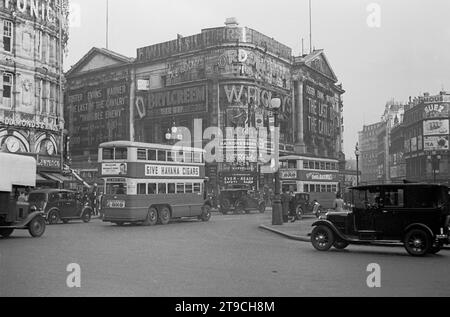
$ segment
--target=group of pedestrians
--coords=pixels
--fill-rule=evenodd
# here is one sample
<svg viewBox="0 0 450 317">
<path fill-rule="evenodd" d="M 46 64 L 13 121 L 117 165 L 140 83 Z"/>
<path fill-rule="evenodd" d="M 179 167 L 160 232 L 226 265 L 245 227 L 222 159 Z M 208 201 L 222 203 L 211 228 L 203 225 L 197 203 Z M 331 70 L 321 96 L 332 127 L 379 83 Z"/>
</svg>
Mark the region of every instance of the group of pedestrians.
<svg viewBox="0 0 450 317">
<path fill-rule="evenodd" d="M 83 204 L 87 204 L 92 208 L 94 217 L 95 216 L 101 216 L 100 207 L 100 201 L 101 197 L 99 194 L 98 188 L 97 184 L 93 184 L 95 185 L 89 190 L 84 188 L 83 192 L 80 191 L 76 193 L 78 198 Z"/>
</svg>

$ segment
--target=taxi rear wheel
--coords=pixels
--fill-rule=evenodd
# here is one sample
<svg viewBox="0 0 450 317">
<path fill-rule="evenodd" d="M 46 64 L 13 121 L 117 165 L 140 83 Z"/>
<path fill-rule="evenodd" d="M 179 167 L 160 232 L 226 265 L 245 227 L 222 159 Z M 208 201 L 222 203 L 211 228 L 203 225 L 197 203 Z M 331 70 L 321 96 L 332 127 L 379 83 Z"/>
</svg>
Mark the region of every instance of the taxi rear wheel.
<svg viewBox="0 0 450 317">
<path fill-rule="evenodd" d="M 14 231 L 14 229 L 0 229 L 0 236 L 4 238 L 7 238 L 11 236 Z"/>
<path fill-rule="evenodd" d="M 404 245 L 406 250 L 410 255 L 419 257 L 424 256 L 429 252 L 432 246 L 431 243 L 431 239 L 426 231 L 419 229 L 411 229 L 406 235 L 404 241 Z"/>
<path fill-rule="evenodd" d="M 159 220 L 160 224 L 165 225 L 167 225 L 170 221 L 171 217 L 171 213 L 169 208 L 165 207 L 164 207 L 160 209 L 159 214 Z"/>
<path fill-rule="evenodd" d="M 46 228 L 46 224 L 44 218 L 40 217 L 42 216 L 38 216 L 34 218 L 33 218 L 29 224 L 28 226 L 29 232 L 31 236 L 37 238 L 41 237 L 44 233 Z"/>
</svg>

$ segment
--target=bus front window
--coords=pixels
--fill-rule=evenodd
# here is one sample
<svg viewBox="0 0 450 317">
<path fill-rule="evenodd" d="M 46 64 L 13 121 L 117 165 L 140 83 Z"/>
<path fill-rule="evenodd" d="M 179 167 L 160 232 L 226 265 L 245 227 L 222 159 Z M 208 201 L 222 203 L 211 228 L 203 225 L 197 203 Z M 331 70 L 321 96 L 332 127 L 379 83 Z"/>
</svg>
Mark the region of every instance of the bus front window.
<svg viewBox="0 0 450 317">
<path fill-rule="evenodd" d="M 109 195 L 126 195 L 127 193 L 126 187 L 127 189 L 127 187 L 125 183 L 108 183 L 106 186 L 106 194 Z"/>
</svg>

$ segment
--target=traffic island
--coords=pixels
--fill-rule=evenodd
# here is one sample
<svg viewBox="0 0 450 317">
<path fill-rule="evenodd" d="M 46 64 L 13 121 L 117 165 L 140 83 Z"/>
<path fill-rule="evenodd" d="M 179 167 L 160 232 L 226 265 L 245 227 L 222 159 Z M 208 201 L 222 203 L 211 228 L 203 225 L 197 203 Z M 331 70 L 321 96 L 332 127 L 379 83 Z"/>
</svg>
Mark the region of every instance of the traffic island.
<svg viewBox="0 0 450 317">
<path fill-rule="evenodd" d="M 318 219 L 314 218 L 306 219 L 294 222 L 294 223 L 289 222 L 282 225 L 273 225 L 268 222 L 260 225 L 259 228 L 279 235 L 289 239 L 304 242 L 310 242 L 310 234 L 312 230 L 312 224 Z"/>
</svg>

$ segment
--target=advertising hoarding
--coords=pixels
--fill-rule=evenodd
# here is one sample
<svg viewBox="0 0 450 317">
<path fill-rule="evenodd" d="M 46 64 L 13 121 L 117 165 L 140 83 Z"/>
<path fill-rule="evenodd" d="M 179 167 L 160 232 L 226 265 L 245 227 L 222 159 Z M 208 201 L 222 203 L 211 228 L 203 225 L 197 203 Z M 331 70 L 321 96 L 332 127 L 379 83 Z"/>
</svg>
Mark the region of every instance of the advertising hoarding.
<svg viewBox="0 0 450 317">
<path fill-rule="evenodd" d="M 449 150 L 449 136 L 429 136 L 424 138 L 424 150 L 427 151 L 432 151 Z"/>
<path fill-rule="evenodd" d="M 449 126 L 450 121 L 448 119 L 446 120 L 428 120 L 424 121 L 423 126 L 423 133 L 425 136 L 436 135 L 445 135 L 443 134 L 449 135 L 450 131 L 450 124 Z"/>
</svg>

